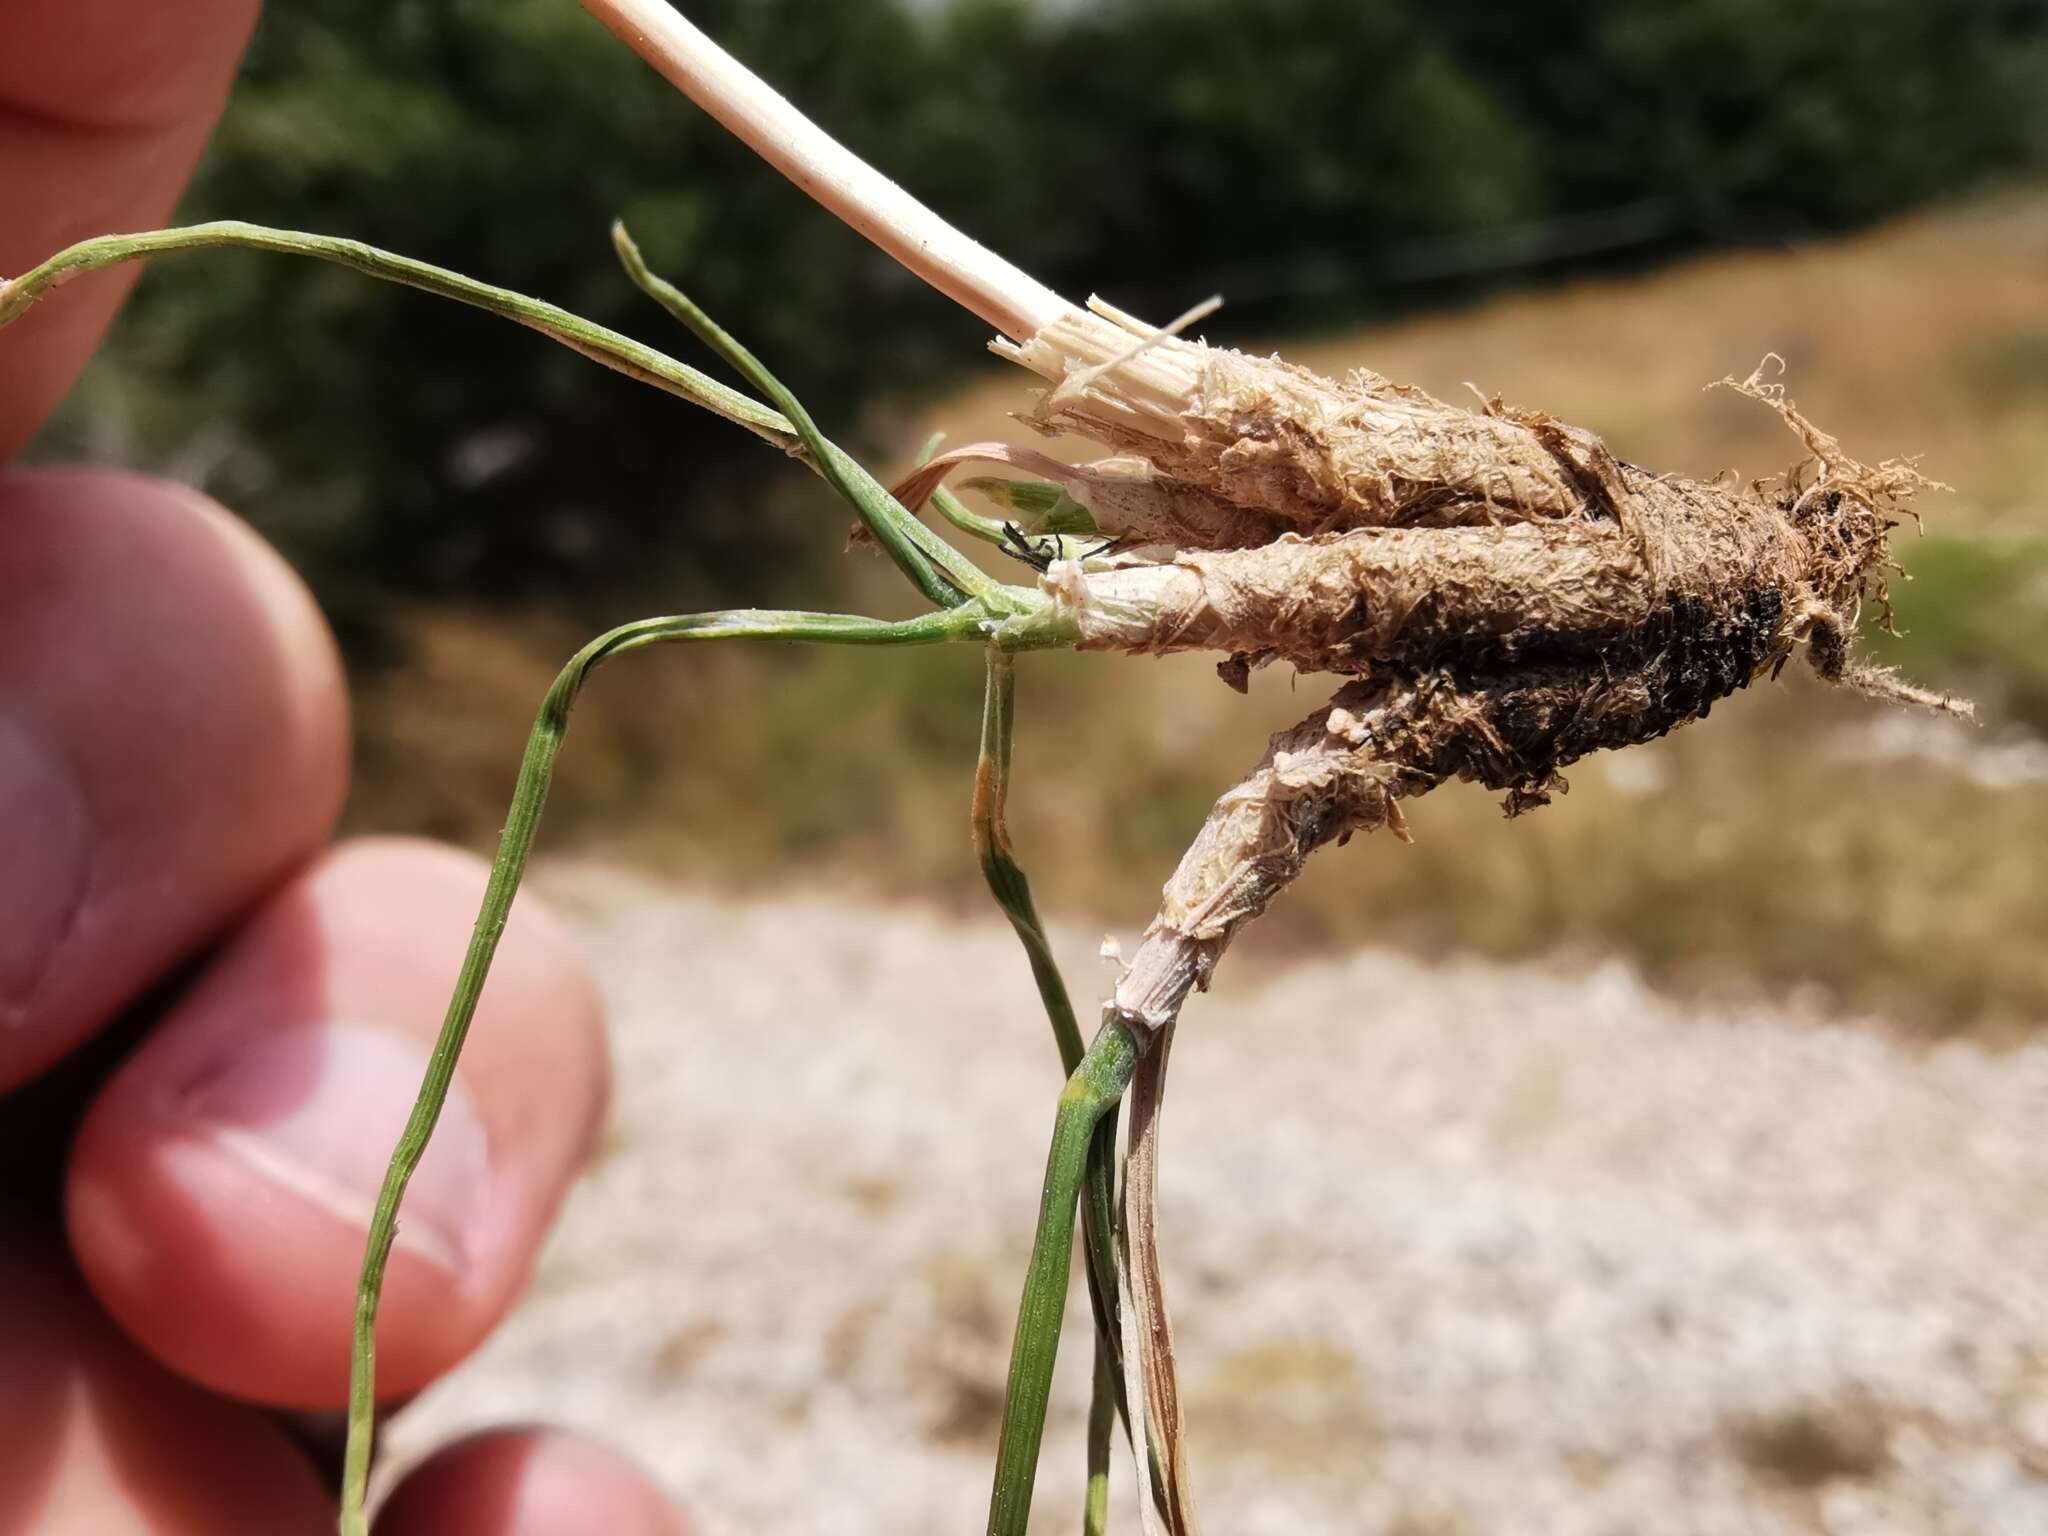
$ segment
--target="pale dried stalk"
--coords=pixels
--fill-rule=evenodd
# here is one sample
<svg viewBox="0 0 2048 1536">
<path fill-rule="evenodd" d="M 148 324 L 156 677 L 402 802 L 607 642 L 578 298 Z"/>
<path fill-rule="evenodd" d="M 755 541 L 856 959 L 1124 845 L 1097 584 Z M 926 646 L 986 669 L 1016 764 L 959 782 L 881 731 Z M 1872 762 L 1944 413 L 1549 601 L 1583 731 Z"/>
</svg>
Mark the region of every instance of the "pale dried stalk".
<svg viewBox="0 0 2048 1536">
<path fill-rule="evenodd" d="M 1073 308 L 1056 293 L 942 220 L 889 179 L 846 150 L 662 0 L 583 0 L 586 9 L 666 78 L 820 204 L 944 294 L 1009 336 L 1027 338 Z"/>
<path fill-rule="evenodd" d="M 1154 1504 L 1163 1515 L 1166 1536 L 1199 1536 L 1187 1459 L 1185 1420 L 1180 1394 L 1171 1324 L 1165 1304 L 1157 1230 L 1157 1171 L 1166 1074 L 1174 1030 L 1171 1024 L 1159 1029 L 1138 1064 L 1131 1090 L 1131 1120 L 1123 1180 L 1122 1251 L 1125 1317 L 1128 1359 L 1135 1358 L 1133 1399 L 1142 1397 L 1146 1435 L 1155 1453 L 1149 1464 L 1140 1457 L 1140 1483 L 1156 1476 L 1151 1498 L 1140 1500 L 1149 1510 Z"/>
</svg>

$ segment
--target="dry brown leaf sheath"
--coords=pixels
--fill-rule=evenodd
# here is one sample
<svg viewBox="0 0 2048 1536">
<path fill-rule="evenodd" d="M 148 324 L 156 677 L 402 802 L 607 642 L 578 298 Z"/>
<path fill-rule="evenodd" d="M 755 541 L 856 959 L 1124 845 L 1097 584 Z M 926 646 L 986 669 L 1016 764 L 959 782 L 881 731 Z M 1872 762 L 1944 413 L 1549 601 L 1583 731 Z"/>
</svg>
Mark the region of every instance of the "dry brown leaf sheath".
<svg viewBox="0 0 2048 1536">
<path fill-rule="evenodd" d="M 1061 319 L 1027 342 L 996 347 L 1050 381 L 1033 423 L 1108 443 L 1158 495 L 1228 499 L 1238 514 L 1210 518 L 1215 541 L 1194 546 L 1189 518 L 1176 523 L 1183 543 L 1164 557 L 1054 566 L 1044 579 L 1089 648 L 1139 653 L 1218 651 L 1224 678 L 1241 687 L 1251 667 L 1275 661 L 1353 678 L 1327 705 L 1274 739 L 1263 763 L 1221 799 L 1165 889 L 1159 911 L 1115 1001 L 1130 1022 L 1156 1030 L 1202 985 L 1236 929 L 1292 880 L 1314 848 L 1384 824 L 1401 831 L 1399 803 L 1455 777 L 1502 791 L 1510 815 L 1546 802 L 1564 767 L 1590 751 L 1647 741 L 1708 713 L 1714 702 L 1779 667 L 1802 645 L 1821 677 L 1890 698 L 1962 709 L 1848 658 L 1863 602 L 1885 603 L 1889 534 L 1906 499 L 1930 483 L 1905 461 L 1864 466 L 1806 420 L 1763 371 L 1725 384 L 1781 413 L 1809 456 L 1777 480 L 1741 485 L 1660 476 L 1615 458 L 1594 433 L 1492 400 L 1472 412 L 1362 372 L 1342 385 L 1295 366 L 1165 336 L 1105 310 Z M 1070 471 L 1060 483 L 1087 504 L 1087 481 Z"/>
<path fill-rule="evenodd" d="M 1128 1337 L 1126 1370 L 1133 1380 L 1129 1396 L 1141 1409 L 1152 1456 L 1138 1458 L 1140 1481 L 1151 1496 L 1141 1501 L 1148 1531 L 1155 1526 L 1166 1536 L 1199 1536 L 1188 1467 L 1186 1432 L 1171 1325 L 1166 1308 L 1158 1237 L 1157 1174 L 1166 1074 L 1174 1027 L 1170 1023 L 1158 1031 L 1137 1068 L 1131 1091 L 1131 1122 L 1122 1188 L 1121 1255 L 1125 1322 Z"/>
<path fill-rule="evenodd" d="M 1165 1308 L 1153 1187 L 1166 1052 L 1187 993 L 1205 985 L 1236 931 L 1297 877 L 1315 848 L 1382 825 L 1405 837 L 1400 803 L 1455 777 L 1503 791 L 1510 816 L 1548 801 L 1566 766 L 1590 751 L 1648 741 L 1709 712 L 1714 702 L 1781 666 L 1802 644 L 1821 677 L 1892 698 L 1954 707 L 1847 659 L 1864 600 L 1884 602 L 1893 514 L 1927 482 L 1906 462 L 1863 466 L 1804 418 L 1762 370 L 1726 384 L 1780 412 L 1809 455 L 1777 481 L 1740 486 L 1655 475 L 1617 459 L 1594 433 L 1491 400 L 1474 413 L 1364 373 L 1341 385 L 1275 359 L 1258 360 L 1159 335 L 1111 313 L 1062 319 L 1022 345 L 997 346 L 1050 381 L 1033 424 L 1083 434 L 1118 450 L 1111 464 L 1070 471 L 1025 451 L 978 444 L 955 460 L 995 459 L 1054 481 L 1107 531 L 1169 550 L 1096 568 L 1064 561 L 1043 578 L 1088 649 L 1222 652 L 1221 675 L 1242 689 L 1251 667 L 1274 661 L 1350 677 L 1330 702 L 1273 739 L 1260 765 L 1219 800 L 1163 891 L 1159 909 L 1110 1006 L 1150 1047 L 1134 1093 L 1123 1244 L 1133 1400 L 1144 1408 L 1154 1491 L 1170 1531 L 1194 1529 L 1173 1345 Z M 947 467 L 937 462 L 910 490 L 928 495 Z"/>
</svg>

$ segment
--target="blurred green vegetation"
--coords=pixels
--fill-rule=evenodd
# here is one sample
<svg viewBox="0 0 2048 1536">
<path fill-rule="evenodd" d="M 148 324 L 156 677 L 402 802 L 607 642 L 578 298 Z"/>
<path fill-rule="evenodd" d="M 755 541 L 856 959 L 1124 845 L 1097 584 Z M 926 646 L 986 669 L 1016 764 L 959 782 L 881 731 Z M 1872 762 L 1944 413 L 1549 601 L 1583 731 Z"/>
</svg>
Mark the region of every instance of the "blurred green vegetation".
<svg viewBox="0 0 2048 1536">
<path fill-rule="evenodd" d="M 1895 590 L 1894 599 L 1910 616 L 1900 621 L 1904 631 L 1895 646 L 1872 645 L 1920 675 L 1939 678 L 1976 697 L 1989 718 L 2022 725 L 2048 737 L 2048 535 L 2008 535 L 1979 538 L 1929 537 L 1910 550 L 1913 583 Z"/>
<path fill-rule="evenodd" d="M 2048 142 L 2048 49 L 2041 6 L 2021 0 L 1691 0 L 1649 7 L 1623 0 L 1108 0 L 1104 3 L 692 0 L 689 14 L 857 150 L 1063 292 L 1099 290 L 1142 313 L 1165 314 L 1216 288 L 1232 300 L 1214 336 L 1313 329 L 1468 293 L 1500 267 L 1551 270 L 1836 228 L 2039 161 Z M 161 262 L 43 451 L 120 457 L 199 480 L 279 540 L 342 621 L 370 621 L 391 594 L 506 602 L 568 596 L 593 609 L 763 597 L 764 572 L 795 563 L 781 586 L 817 587 L 819 551 L 763 493 L 776 464 L 735 433 L 500 323 L 338 272 L 248 255 Z M 182 219 L 227 216 L 351 235 L 524 290 L 654 338 L 666 328 L 609 261 L 604 228 L 622 214 L 648 249 L 847 437 L 876 395 L 934 388 L 976 356 L 983 332 L 768 173 L 567 0 L 298 0 L 272 7 Z"/>
</svg>

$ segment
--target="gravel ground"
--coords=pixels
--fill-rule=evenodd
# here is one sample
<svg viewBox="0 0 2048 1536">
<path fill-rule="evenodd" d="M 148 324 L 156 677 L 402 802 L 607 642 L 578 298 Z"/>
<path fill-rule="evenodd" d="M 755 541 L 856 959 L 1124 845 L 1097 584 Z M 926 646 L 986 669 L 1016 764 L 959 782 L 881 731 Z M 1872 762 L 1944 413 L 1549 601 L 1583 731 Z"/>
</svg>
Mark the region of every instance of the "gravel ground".
<svg viewBox="0 0 2048 1536">
<path fill-rule="evenodd" d="M 1196 1489 L 1211 1532 L 1357 1531 L 1379 1536 L 2037 1535 L 2048 1530 L 2048 1106 L 2048 1045 L 1997 1055 L 1959 1044 L 1928 1050 L 1784 1010 L 1679 1007 L 1615 966 L 1574 975 L 1363 952 L 1196 1001 L 1176 1047 L 1162 1171 L 1162 1239 L 1190 1409 Z M 584 924 L 614 1005 L 618 1078 L 612 1130 L 515 1316 L 468 1368 L 394 1424 L 395 1459 L 482 1423 L 540 1417 L 599 1432 L 652 1467 L 711 1535 L 978 1530 L 1010 1328 L 1057 1085 L 1056 1059 L 1012 938 L 993 922 L 802 901 L 729 906 L 594 865 L 555 865 L 543 886 Z M 1040 1481 L 1038 1529 L 1075 1527 L 1088 1354 L 1079 1281 Z M 1057 934 L 1083 994 L 1106 980 L 1092 933 Z M 1115 1528 L 1136 1531 L 1123 1461 Z"/>
</svg>

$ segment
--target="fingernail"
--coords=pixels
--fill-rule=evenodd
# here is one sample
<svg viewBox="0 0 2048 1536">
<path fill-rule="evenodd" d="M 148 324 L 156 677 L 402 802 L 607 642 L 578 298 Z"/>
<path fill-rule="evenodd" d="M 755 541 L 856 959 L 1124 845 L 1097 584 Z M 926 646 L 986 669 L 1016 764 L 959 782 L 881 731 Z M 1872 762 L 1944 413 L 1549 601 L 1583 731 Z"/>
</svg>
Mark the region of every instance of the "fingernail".
<svg viewBox="0 0 2048 1536">
<path fill-rule="evenodd" d="M 85 800 L 73 774 L 38 734 L 14 720 L 0 716 L 0 1023 L 15 1027 L 29 1021 L 37 993 L 78 914 L 89 883 L 93 831 Z"/>
<path fill-rule="evenodd" d="M 246 1041 L 211 1071 L 188 1083 L 178 1096 L 176 1113 L 262 1179 L 365 1231 L 391 1155 L 426 1068 L 429 1052 L 411 1038 L 388 1030 L 343 1021 L 288 1028 Z M 487 1220 L 492 1181 L 487 1133 L 459 1078 L 452 1084 L 431 1142 L 404 1195 L 396 1245 L 460 1278 L 474 1274 L 479 1235 Z"/>
</svg>

